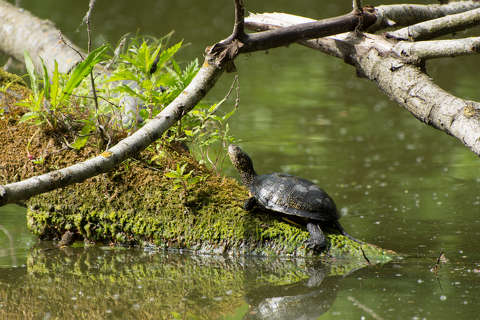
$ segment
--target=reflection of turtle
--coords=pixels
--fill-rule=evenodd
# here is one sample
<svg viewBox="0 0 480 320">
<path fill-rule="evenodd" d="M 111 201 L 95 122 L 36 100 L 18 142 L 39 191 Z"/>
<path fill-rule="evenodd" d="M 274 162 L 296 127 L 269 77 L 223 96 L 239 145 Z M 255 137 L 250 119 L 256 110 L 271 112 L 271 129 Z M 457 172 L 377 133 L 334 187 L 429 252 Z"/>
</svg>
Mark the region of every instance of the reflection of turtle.
<svg viewBox="0 0 480 320">
<path fill-rule="evenodd" d="M 328 194 L 310 181 L 287 174 L 281 173 L 275 173 L 264 175 L 257 175 L 253 168 L 253 164 L 249 156 L 239 147 L 235 145 L 230 145 L 228 151 L 231 161 L 240 174 L 243 183 L 248 187 L 251 197 L 245 203 L 244 210 L 252 210 L 255 206 L 276 213 L 289 215 L 290 220 L 305 225 L 310 234 L 310 238 L 308 241 L 308 246 L 315 250 L 323 250 L 326 246 L 326 239 L 319 225 L 334 226 L 340 233 L 357 242 L 363 243 L 346 233 L 338 221 L 339 217 L 335 204 Z"/>
<path fill-rule="evenodd" d="M 243 319 L 247 320 L 274 319 L 278 320 L 305 319 L 317 319 L 331 308 L 335 300 L 340 286 L 340 282 L 343 277 L 333 276 L 328 276 L 329 272 L 328 265 L 321 265 L 309 270 L 309 278 L 294 282 L 290 278 L 287 284 L 277 284 L 271 281 L 258 285 L 259 279 L 247 279 L 246 288 L 247 288 L 246 299 L 250 307 Z M 285 279 L 280 278 L 279 280 L 285 281 Z M 270 272 L 275 276 L 275 273 Z"/>
</svg>

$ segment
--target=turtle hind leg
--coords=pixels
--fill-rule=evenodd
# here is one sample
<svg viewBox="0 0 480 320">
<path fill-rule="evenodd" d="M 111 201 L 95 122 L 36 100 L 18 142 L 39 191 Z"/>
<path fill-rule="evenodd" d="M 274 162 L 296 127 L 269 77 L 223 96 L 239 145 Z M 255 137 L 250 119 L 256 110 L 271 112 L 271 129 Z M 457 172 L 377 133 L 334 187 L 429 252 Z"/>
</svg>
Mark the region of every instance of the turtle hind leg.
<svg viewBox="0 0 480 320">
<path fill-rule="evenodd" d="M 338 220 L 334 222 L 334 226 L 337 228 L 340 233 L 348 238 L 353 241 L 358 243 L 362 245 L 366 243 L 355 238 L 346 232 L 339 222 L 338 221 Z"/>
<path fill-rule="evenodd" d="M 246 199 L 243 205 L 243 209 L 246 211 L 253 211 L 257 205 L 257 201 L 256 201 L 255 197 L 251 197 L 247 199 Z"/>
<path fill-rule="evenodd" d="M 325 249 L 327 245 L 326 238 L 319 225 L 314 223 L 308 223 L 306 227 L 310 234 L 310 238 L 307 242 L 307 247 L 314 250 L 315 251 L 319 252 Z"/>
</svg>

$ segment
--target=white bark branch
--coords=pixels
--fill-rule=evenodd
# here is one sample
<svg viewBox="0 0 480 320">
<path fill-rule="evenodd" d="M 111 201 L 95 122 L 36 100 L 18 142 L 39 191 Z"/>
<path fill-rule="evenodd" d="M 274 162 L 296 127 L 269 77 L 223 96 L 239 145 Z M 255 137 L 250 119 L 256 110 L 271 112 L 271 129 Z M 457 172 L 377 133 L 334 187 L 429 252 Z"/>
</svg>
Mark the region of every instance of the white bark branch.
<svg viewBox="0 0 480 320">
<path fill-rule="evenodd" d="M 403 57 L 417 59 L 426 59 L 446 57 L 452 57 L 464 55 L 480 54 L 480 37 L 470 37 L 461 39 L 447 40 L 423 41 L 415 42 L 401 41 L 393 47 L 393 52 L 396 53 L 399 57 Z"/>
<path fill-rule="evenodd" d="M 420 40 L 426 40 L 435 38 L 444 35 L 467 29 L 474 26 L 480 25 L 480 8 L 427 21 L 416 24 L 391 32 L 387 32 L 387 37 L 399 40 L 407 40 L 411 41 Z"/>
<path fill-rule="evenodd" d="M 357 37 L 353 32 L 304 42 L 308 46 L 343 59 L 356 66 L 359 73 L 371 80 L 376 82 L 380 89 L 399 104 L 411 112 L 416 118 L 457 138 L 475 153 L 480 156 L 480 103 L 461 99 L 445 91 L 439 87 L 424 73 L 415 65 L 409 64 L 402 58 L 393 53 L 394 43 L 376 35 L 365 33 L 363 37 Z M 305 22 L 311 19 L 290 16 L 284 21 L 274 26 L 275 20 L 281 20 L 287 15 L 281 14 L 274 18 L 275 14 L 267 14 L 266 17 L 255 15 L 248 17 L 246 27 L 254 25 L 258 28 L 275 28 L 286 25 L 292 21 L 296 23 Z M 267 20 L 269 25 L 261 26 L 263 20 Z"/>
<path fill-rule="evenodd" d="M 476 8 L 480 8 L 480 1 L 455 1 L 440 5 L 441 4 L 424 5 L 408 4 L 386 5 L 375 7 L 376 13 L 378 19 L 376 24 L 368 29 L 372 31 L 394 26 L 405 26 L 424 21 L 438 18 L 471 10 Z"/>
<path fill-rule="evenodd" d="M 60 30 L 56 29 L 51 21 L 47 20 L 42 20 L 32 15 L 27 11 L 16 7 L 9 3 L 4 1 L 0 1 L 0 19 L 1 23 L 0 34 L 0 39 L 2 51 L 20 61 L 23 61 L 24 49 L 30 53 L 36 53 L 32 57 L 37 70 L 40 74 L 42 70 L 40 58 L 42 58 L 48 70 L 54 70 L 54 61 L 57 60 L 60 72 L 66 73 L 72 69 L 81 59 L 75 51 L 59 41 Z"/>
</svg>

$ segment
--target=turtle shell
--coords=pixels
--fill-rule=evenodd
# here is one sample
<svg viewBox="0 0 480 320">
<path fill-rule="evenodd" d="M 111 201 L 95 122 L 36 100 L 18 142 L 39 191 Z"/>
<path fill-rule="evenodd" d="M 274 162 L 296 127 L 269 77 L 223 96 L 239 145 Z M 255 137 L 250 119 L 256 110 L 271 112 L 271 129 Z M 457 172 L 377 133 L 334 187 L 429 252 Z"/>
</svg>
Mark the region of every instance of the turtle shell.
<svg viewBox="0 0 480 320">
<path fill-rule="evenodd" d="M 251 186 L 250 190 L 257 203 L 269 210 L 295 216 L 299 216 L 313 220 L 322 221 L 333 221 L 339 219 L 335 204 L 328 194 L 310 181 L 284 173 L 271 173 L 273 174 L 261 175 L 256 177 Z"/>
</svg>

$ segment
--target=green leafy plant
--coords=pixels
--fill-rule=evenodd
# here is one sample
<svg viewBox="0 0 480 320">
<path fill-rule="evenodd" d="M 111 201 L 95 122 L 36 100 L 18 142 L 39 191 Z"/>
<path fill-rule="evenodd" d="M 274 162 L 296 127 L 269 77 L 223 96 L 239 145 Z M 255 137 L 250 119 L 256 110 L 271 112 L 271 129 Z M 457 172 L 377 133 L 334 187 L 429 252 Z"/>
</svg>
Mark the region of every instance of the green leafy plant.
<svg viewBox="0 0 480 320">
<path fill-rule="evenodd" d="M 215 104 L 210 107 L 204 106 L 198 106 L 190 113 L 185 122 L 183 130 L 188 141 L 195 146 L 196 152 L 199 156 L 201 163 L 207 164 L 213 168 L 216 172 L 220 172 L 226 154 L 224 150 L 230 144 L 235 142 L 235 138 L 230 133 L 228 121 L 236 112 L 236 108 L 222 115 L 217 114 L 219 105 Z"/>
<path fill-rule="evenodd" d="M 176 53 L 182 48 L 182 41 L 169 46 L 171 34 L 160 39 L 136 37 L 125 39 L 115 51 L 115 57 L 107 64 L 112 71 L 107 74 L 99 74 L 95 76 L 96 95 L 100 98 L 98 107 L 93 107 L 91 88 L 87 76 L 99 64 L 108 62 L 107 44 L 94 50 L 68 74 L 59 73 L 57 63 L 51 76 L 43 64 L 43 74 L 39 75 L 34 71 L 34 64 L 29 54 L 25 53 L 26 67 L 32 90 L 32 94 L 20 104 L 28 108 L 21 121 L 31 121 L 38 125 L 45 125 L 51 129 L 70 133 L 71 141 L 67 146 L 77 149 L 85 147 L 93 136 L 99 138 L 99 132 L 105 137 L 123 136 L 129 131 L 135 130 L 160 112 L 181 93 L 192 80 L 200 68 L 197 60 L 188 63 L 182 68 L 175 58 Z M 191 144 L 200 161 L 219 171 L 225 155 L 223 148 L 234 139 L 229 133 L 228 120 L 236 112 L 236 107 L 229 112 L 220 115 L 219 108 L 225 99 L 211 106 L 203 104 L 196 106 L 192 112 L 184 116 L 175 128 L 170 128 L 165 135 L 165 140 Z M 132 97 L 139 99 L 134 105 L 139 106 L 134 116 L 144 121 L 126 127 L 123 121 L 128 115 L 125 109 L 125 99 Z"/>
<path fill-rule="evenodd" d="M 106 53 L 108 46 L 104 45 L 91 52 L 82 62 L 75 66 L 71 73 L 67 75 L 59 73 L 56 61 L 54 69 L 51 79 L 42 60 L 43 72 L 41 78 L 37 76 L 32 59 L 28 52 L 24 53 L 25 62 L 27 71 L 30 81 L 32 92 L 28 98 L 18 104 L 25 107 L 30 111 L 21 116 L 20 122 L 31 121 L 38 125 L 47 124 L 52 130 L 65 129 L 70 129 L 72 126 L 68 119 L 73 119 L 78 116 L 77 111 L 72 106 L 72 95 L 86 77 L 97 64 L 107 59 Z"/>
<path fill-rule="evenodd" d="M 167 177 L 173 179 L 173 189 L 175 190 L 181 188 L 183 196 L 182 198 L 184 202 L 186 198 L 190 189 L 199 182 L 201 181 L 201 176 L 192 176 L 193 170 L 186 172 L 187 163 L 182 164 L 184 165 L 177 164 L 176 170 L 171 170 L 164 175 Z"/>
</svg>

